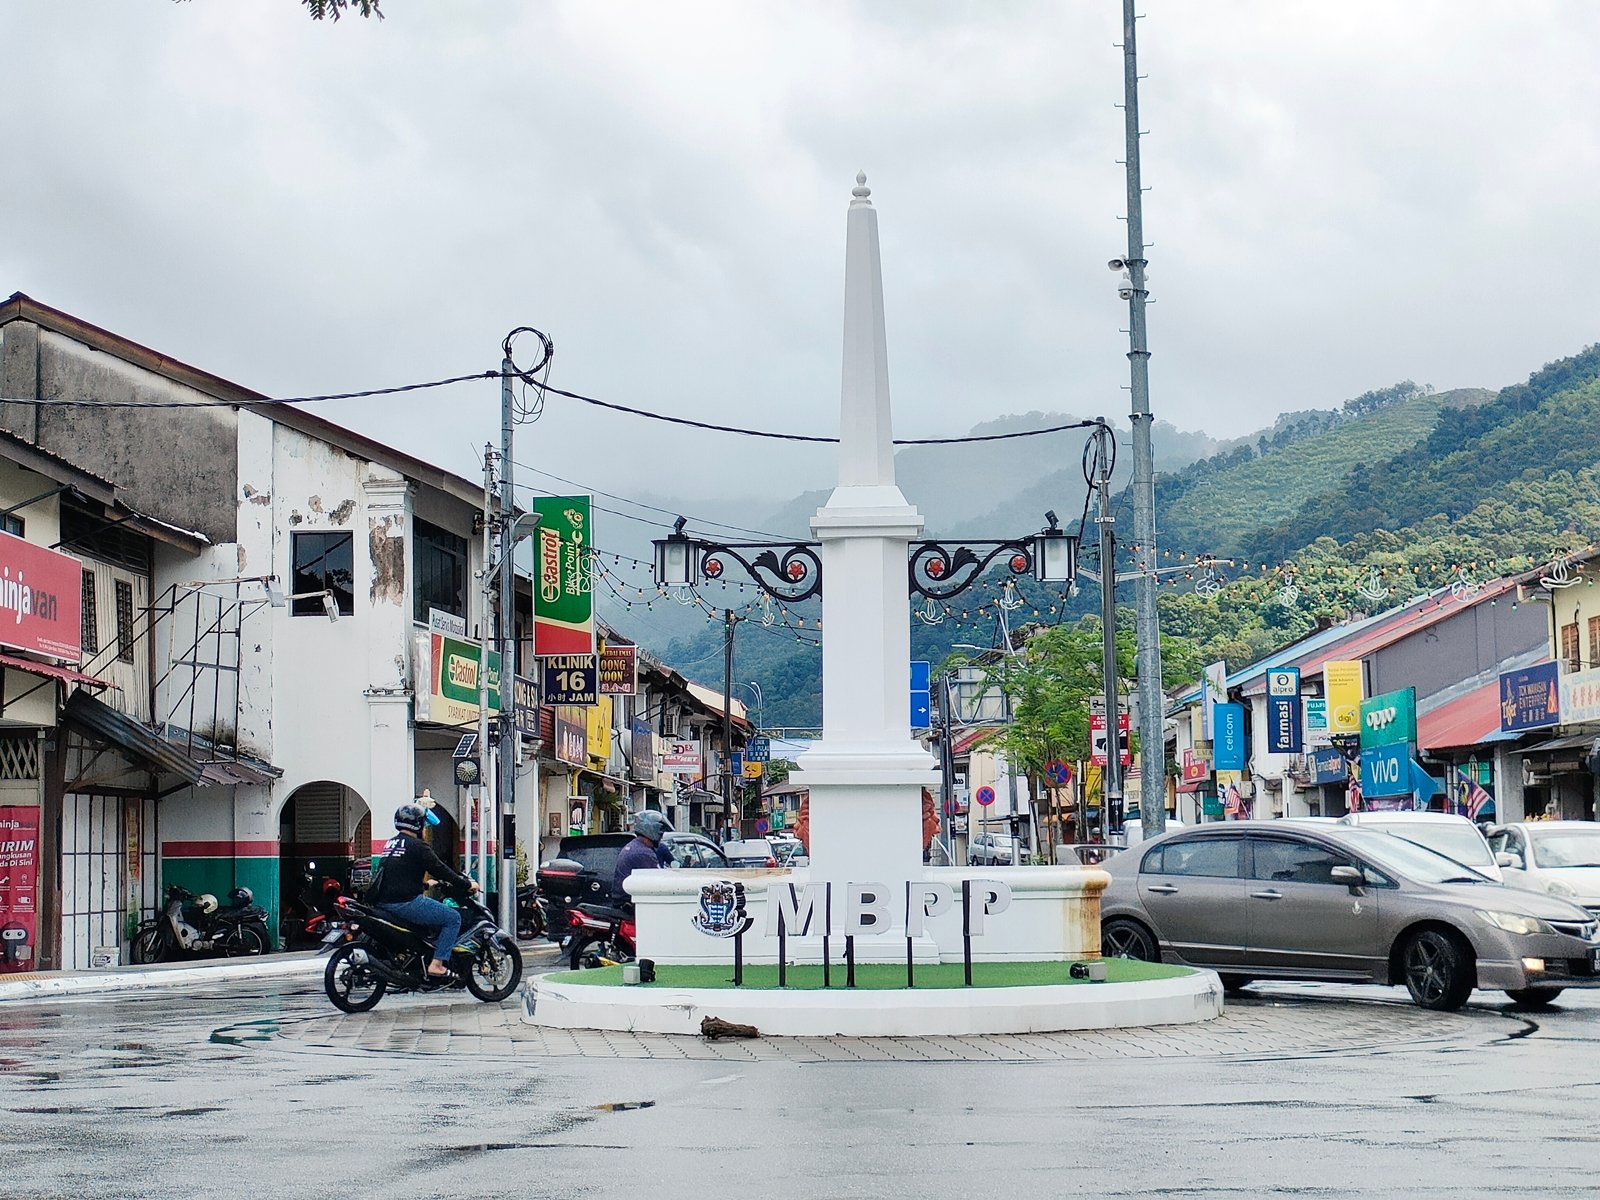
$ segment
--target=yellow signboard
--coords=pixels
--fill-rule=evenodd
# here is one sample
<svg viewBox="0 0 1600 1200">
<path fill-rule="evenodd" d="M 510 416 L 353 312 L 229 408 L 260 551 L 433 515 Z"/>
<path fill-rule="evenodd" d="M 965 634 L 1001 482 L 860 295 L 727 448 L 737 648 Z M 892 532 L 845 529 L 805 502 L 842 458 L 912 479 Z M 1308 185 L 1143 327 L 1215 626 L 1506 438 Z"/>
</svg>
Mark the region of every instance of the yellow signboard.
<svg viewBox="0 0 1600 1200">
<path fill-rule="evenodd" d="M 1324 664 L 1325 691 L 1328 711 L 1328 731 L 1333 734 L 1354 734 L 1360 732 L 1360 710 L 1363 697 L 1362 664 L 1358 661 L 1330 661 Z"/>
<path fill-rule="evenodd" d="M 763 778 L 763 773 L 764 763 L 757 761 L 745 761 L 743 764 L 743 778 L 750 780 L 757 780 Z"/>
</svg>

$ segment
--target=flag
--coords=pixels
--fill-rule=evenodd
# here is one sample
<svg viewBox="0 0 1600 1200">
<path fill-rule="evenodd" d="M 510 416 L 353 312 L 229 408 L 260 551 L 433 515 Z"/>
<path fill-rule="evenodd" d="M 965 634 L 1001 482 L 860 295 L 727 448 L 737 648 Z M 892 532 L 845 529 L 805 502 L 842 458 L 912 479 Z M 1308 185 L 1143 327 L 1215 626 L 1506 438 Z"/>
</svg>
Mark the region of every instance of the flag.
<svg viewBox="0 0 1600 1200">
<path fill-rule="evenodd" d="M 1477 821 L 1485 806 L 1493 802 L 1493 797 L 1483 788 L 1464 770 L 1458 767 L 1455 771 L 1458 803 L 1466 816 L 1472 820 Z"/>
</svg>

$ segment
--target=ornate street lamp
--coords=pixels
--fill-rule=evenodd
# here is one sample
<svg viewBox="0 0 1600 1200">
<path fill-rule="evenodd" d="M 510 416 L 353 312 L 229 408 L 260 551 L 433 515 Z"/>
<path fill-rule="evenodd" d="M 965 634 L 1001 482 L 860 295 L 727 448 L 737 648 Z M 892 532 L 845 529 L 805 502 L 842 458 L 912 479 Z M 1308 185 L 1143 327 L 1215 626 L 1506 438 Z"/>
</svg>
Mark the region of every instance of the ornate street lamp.
<svg viewBox="0 0 1600 1200">
<path fill-rule="evenodd" d="M 1078 536 L 1059 529 L 1057 515 L 1052 509 L 1045 513 L 1047 527 L 1036 534 L 1033 540 L 1033 562 L 1035 579 L 1040 582 L 1070 584 L 1077 574 Z"/>
</svg>

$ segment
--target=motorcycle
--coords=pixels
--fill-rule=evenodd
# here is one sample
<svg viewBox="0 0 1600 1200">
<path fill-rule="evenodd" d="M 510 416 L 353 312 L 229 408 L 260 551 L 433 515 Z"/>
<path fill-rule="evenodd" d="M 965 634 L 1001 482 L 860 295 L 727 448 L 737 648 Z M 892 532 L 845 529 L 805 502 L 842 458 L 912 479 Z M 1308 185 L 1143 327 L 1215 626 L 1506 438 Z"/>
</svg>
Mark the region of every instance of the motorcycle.
<svg viewBox="0 0 1600 1200">
<path fill-rule="evenodd" d="M 329 942 L 325 935 L 341 925 L 343 918 L 338 905 L 344 890 L 339 882 L 330 876 L 325 876 L 318 883 L 315 872 L 316 862 L 309 862 L 303 877 L 303 887 L 296 904 L 297 912 L 284 914 L 282 933 L 286 949 L 298 949 Z"/>
<path fill-rule="evenodd" d="M 524 969 L 516 941 L 500 929 L 493 915 L 473 893 L 457 892 L 453 897 L 465 920 L 455 946 L 446 962 L 451 974 L 438 980 L 428 977 L 426 968 L 434 953 L 423 935 L 372 906 L 343 897 L 340 908 L 357 927 L 353 939 L 333 950 L 324 973 L 324 990 L 333 1004 L 344 1012 L 357 1013 L 371 1010 L 387 992 L 433 991 L 464 984 L 474 997 L 489 1004 L 502 1001 L 515 990 Z"/>
<path fill-rule="evenodd" d="M 546 936 L 547 920 L 544 902 L 539 895 L 536 884 L 527 884 L 517 888 L 517 935 L 520 940 L 528 940 Z"/>
<path fill-rule="evenodd" d="M 229 905 L 223 908 L 212 894 L 197 895 L 173 884 L 167 888 L 162 913 L 140 925 L 132 942 L 132 956 L 136 963 L 154 963 L 182 957 L 218 954 L 230 957 L 262 955 L 270 949 L 266 910 L 254 904 L 251 889 L 237 886 L 228 895 Z"/>
<path fill-rule="evenodd" d="M 595 968 L 633 961 L 636 956 L 637 925 L 632 910 L 603 904 L 584 902 L 572 906 L 568 913 L 571 935 L 569 963 L 572 970 Z"/>
</svg>

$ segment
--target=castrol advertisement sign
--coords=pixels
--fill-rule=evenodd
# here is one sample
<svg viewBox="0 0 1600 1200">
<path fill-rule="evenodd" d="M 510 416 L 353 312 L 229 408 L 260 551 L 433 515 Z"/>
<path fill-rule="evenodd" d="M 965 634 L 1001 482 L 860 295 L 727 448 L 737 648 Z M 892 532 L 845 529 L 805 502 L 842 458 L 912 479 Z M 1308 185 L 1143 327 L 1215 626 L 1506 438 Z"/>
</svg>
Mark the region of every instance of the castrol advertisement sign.
<svg viewBox="0 0 1600 1200">
<path fill-rule="evenodd" d="M 0 534 L 0 646 L 19 649 L 76 663 L 81 659 L 82 564 L 74 557 L 39 546 L 11 534 Z"/>
</svg>

